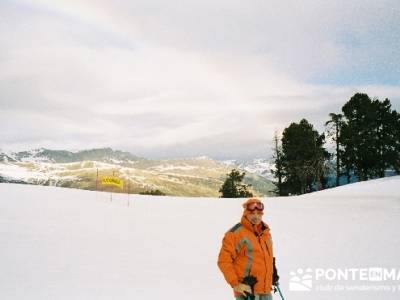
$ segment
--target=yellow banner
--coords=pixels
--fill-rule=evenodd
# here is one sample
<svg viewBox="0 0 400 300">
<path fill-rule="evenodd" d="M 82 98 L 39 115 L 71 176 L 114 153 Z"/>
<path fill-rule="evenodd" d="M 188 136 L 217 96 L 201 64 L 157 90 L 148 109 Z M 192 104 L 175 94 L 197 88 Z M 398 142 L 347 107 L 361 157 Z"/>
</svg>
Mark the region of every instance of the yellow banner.
<svg viewBox="0 0 400 300">
<path fill-rule="evenodd" d="M 118 187 L 122 189 L 123 189 L 123 186 L 124 182 L 120 178 L 113 176 L 109 176 L 107 177 L 103 177 L 102 180 L 102 184 L 105 185 L 113 185 Z"/>
</svg>

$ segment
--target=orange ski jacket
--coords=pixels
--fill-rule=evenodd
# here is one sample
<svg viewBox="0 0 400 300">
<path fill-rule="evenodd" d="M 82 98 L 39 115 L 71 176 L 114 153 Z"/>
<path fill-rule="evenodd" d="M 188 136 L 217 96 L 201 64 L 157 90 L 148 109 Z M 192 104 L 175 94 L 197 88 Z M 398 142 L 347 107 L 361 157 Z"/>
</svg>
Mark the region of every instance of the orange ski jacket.
<svg viewBox="0 0 400 300">
<path fill-rule="evenodd" d="M 272 288 L 273 264 L 273 252 L 272 241 L 269 226 L 262 221 L 260 231 L 257 231 L 244 215 L 239 223 L 237 224 L 228 231 L 223 238 L 222 245 L 218 258 L 218 266 L 222 272 L 227 282 L 233 287 L 242 282 L 243 278 L 249 275 L 255 276 L 258 280 L 254 288 L 254 294 L 266 294 L 271 292 Z"/>
</svg>

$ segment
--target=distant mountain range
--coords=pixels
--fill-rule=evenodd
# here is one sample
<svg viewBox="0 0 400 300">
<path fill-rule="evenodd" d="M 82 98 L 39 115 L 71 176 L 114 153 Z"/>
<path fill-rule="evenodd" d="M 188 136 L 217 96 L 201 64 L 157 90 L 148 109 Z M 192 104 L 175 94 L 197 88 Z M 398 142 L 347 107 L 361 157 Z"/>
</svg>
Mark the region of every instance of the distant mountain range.
<svg viewBox="0 0 400 300">
<path fill-rule="evenodd" d="M 157 189 L 168 195 L 181 196 L 192 196 L 215 197 L 219 196 L 218 190 L 229 172 L 234 168 L 246 171 L 245 183 L 250 184 L 255 195 L 262 196 L 273 195 L 272 191 L 274 187 L 271 181 L 270 165 L 266 160 L 260 159 L 249 161 L 217 161 L 207 157 L 200 157 L 187 159 L 153 160 L 138 157 L 130 153 L 106 148 L 95 149 L 73 152 L 62 150 L 52 150 L 42 148 L 33 150 L 18 152 L 0 152 L 0 182 L 8 182 L 56 186 L 94 190 L 136 193 L 145 192 Z M 114 175 L 124 180 L 124 190 L 101 185 L 101 177 Z"/>
<path fill-rule="evenodd" d="M 271 181 L 275 180 L 274 179 L 271 169 L 274 169 L 274 165 L 270 161 L 266 159 L 256 158 L 257 159 L 247 160 L 226 160 L 221 162 L 225 164 L 228 166 L 235 167 L 245 171 L 247 173 L 249 173 L 256 174 L 265 178 Z"/>
<path fill-rule="evenodd" d="M 82 161 L 100 161 L 112 163 L 116 161 L 120 163 L 140 160 L 140 158 L 131 154 L 132 153 L 110 149 L 112 148 L 105 148 L 86 150 L 77 152 L 73 152 L 62 150 L 52 150 L 41 148 L 28 151 L 3 153 L 5 152 L 0 152 L 0 161 L 21 162 L 38 162 L 61 163 L 68 163 Z"/>
</svg>

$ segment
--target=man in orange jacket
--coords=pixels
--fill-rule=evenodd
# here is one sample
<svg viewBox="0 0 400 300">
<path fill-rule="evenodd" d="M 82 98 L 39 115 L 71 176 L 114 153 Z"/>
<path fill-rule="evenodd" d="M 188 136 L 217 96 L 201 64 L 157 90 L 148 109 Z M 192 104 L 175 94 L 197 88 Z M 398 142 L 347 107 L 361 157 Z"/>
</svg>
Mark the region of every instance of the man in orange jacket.
<svg viewBox="0 0 400 300">
<path fill-rule="evenodd" d="M 249 295 L 258 300 L 272 300 L 272 286 L 278 284 L 279 277 L 276 270 L 271 237 L 269 226 L 262 221 L 264 206 L 262 202 L 256 198 L 249 198 L 243 205 L 244 211 L 240 222 L 230 229 L 224 236 L 218 259 L 218 265 L 226 280 L 234 290 L 234 294 L 237 300 L 247 299 Z"/>
</svg>

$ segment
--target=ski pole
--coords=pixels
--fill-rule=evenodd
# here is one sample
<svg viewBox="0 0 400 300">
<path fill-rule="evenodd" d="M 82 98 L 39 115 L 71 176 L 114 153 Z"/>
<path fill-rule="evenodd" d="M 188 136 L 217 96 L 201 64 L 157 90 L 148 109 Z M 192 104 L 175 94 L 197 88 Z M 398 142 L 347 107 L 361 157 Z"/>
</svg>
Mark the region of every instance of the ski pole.
<svg viewBox="0 0 400 300">
<path fill-rule="evenodd" d="M 245 292 L 245 300 L 255 300 L 255 295 L 253 294 L 251 294 L 247 292 Z"/>
<path fill-rule="evenodd" d="M 278 284 L 277 282 L 275 286 L 282 300 L 284 300 L 284 297 L 279 286 L 279 282 Z"/>
</svg>

